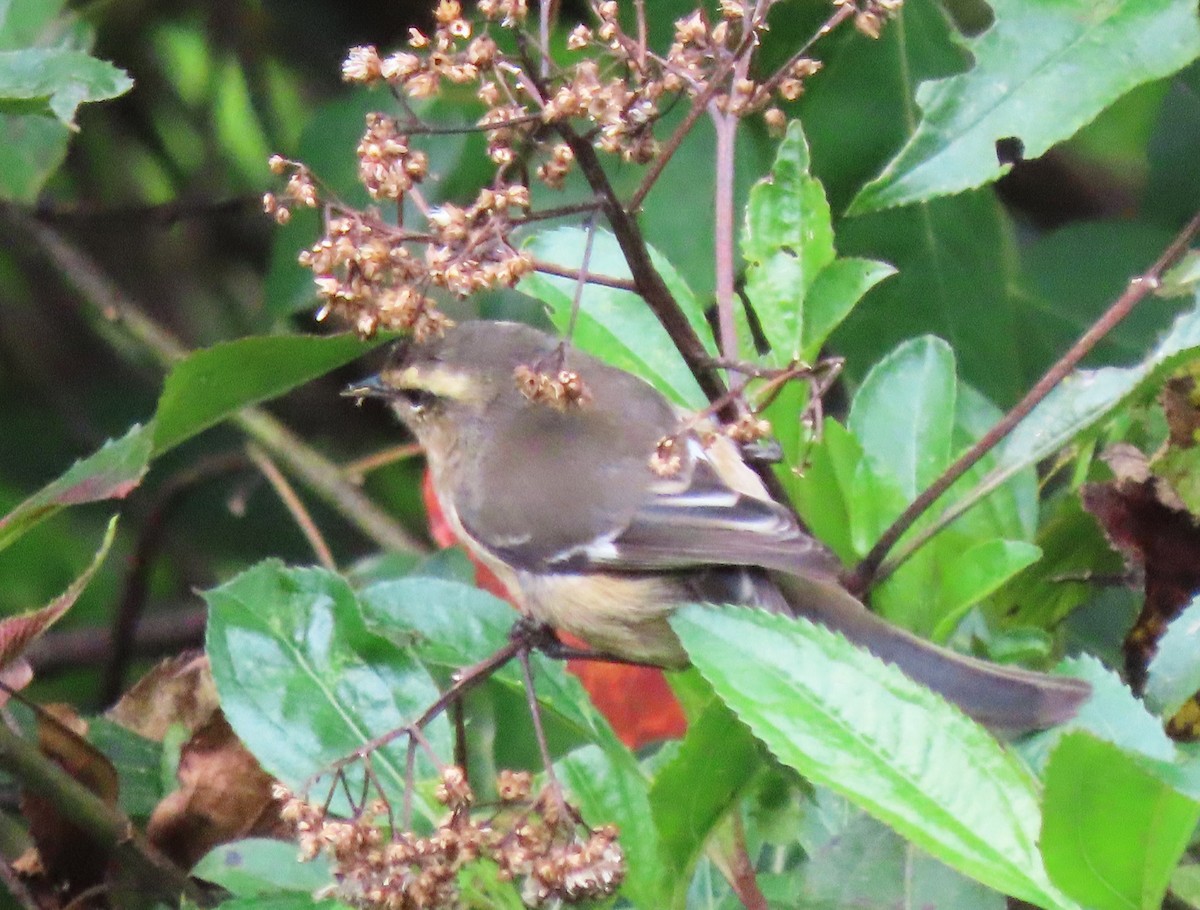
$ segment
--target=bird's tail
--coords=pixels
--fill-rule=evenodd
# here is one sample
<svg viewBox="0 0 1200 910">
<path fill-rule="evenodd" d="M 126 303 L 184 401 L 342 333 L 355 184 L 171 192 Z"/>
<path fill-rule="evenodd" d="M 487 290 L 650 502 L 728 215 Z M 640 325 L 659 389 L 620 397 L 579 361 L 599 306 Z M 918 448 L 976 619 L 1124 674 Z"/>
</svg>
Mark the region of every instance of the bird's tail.
<svg viewBox="0 0 1200 910">
<path fill-rule="evenodd" d="M 886 662 L 894 664 L 908 676 L 935 691 L 980 722 L 997 731 L 1020 732 L 1043 729 L 1069 720 L 1092 692 L 1087 681 L 995 664 L 950 651 L 885 621 L 833 581 L 779 574 L 775 579 L 795 613 L 826 625 Z"/>
</svg>

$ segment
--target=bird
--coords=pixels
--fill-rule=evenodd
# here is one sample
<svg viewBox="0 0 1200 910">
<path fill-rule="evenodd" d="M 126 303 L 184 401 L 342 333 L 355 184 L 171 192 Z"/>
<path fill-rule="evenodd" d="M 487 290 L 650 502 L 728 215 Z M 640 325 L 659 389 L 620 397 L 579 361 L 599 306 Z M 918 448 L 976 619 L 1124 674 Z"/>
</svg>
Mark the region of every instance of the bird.
<svg viewBox="0 0 1200 910">
<path fill-rule="evenodd" d="M 692 419 L 647 382 L 524 323 L 471 320 L 449 327 L 438 337 L 402 340 L 378 373 L 346 389 L 349 397 L 382 399 L 423 446 L 434 490 L 448 523 L 471 552 L 503 581 L 528 619 L 582 639 L 590 648 L 625 661 L 678 670 L 690 662 L 668 619 L 677 608 L 688 603 L 732 604 L 806 617 L 833 630 L 936 692 L 991 729 L 1015 733 L 1047 728 L 1071 719 L 1091 692 L 1084 680 L 991 663 L 934 644 L 879 617 L 840 584 L 841 564 L 831 552 L 803 528 L 792 509 L 774 500 L 733 441 L 707 421 Z"/>
</svg>

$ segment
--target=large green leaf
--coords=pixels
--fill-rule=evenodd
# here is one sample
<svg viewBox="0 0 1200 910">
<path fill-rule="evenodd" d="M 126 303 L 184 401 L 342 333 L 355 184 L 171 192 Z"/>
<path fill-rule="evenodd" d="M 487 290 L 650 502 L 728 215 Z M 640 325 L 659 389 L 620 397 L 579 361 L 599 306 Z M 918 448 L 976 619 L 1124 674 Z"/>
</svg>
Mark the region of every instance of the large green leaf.
<svg viewBox="0 0 1200 910">
<path fill-rule="evenodd" d="M 1097 910 L 1153 910 L 1161 905 L 1171 874 L 1200 819 L 1200 803 L 1176 791 L 1136 757 L 1085 733 L 1072 733 L 1064 737 L 1052 754 L 1046 773 L 1045 814 L 1041 842 L 1047 868 L 1056 884 L 1078 901 Z"/>
<path fill-rule="evenodd" d="M 955 351 L 963 378 L 992 399 L 1001 403 L 1014 400 L 1027 386 L 1025 336 L 1032 326 L 1023 321 L 1024 309 L 1011 293 L 1019 275 L 1013 224 L 991 191 L 978 191 L 845 220 L 838 225 L 838 245 L 842 252 L 891 262 L 899 274 L 876 287 L 849 316 L 834 336 L 834 344 L 847 358 L 848 371 L 856 376 L 903 340 L 930 332 L 944 339 Z"/>
<path fill-rule="evenodd" d="M 357 599 L 347 582 L 331 572 L 313 568 L 286 568 L 277 560 L 265 561 L 204 594 L 209 610 L 206 647 L 224 711 L 237 734 L 267 770 L 297 791 L 313 776 L 372 739 L 413 721 L 439 697 L 433 679 L 414 657 L 369 631 L 363 624 Z M 400 806 L 405 779 L 403 739 L 374 753 L 371 764 L 392 805 Z M 438 755 L 449 755 L 449 731 L 442 717 L 424 731 Z M 416 806 L 430 816 L 439 811 L 417 799 Z"/>
<path fill-rule="evenodd" d="M 1047 879 L 1036 844 L 1041 823 L 1036 783 L 1023 764 L 981 727 L 897 670 L 849 644 L 844 638 L 805 621 L 744 609 L 687 607 L 671 620 L 693 662 L 722 698 L 779 759 L 813 780 L 842 794 L 945 863 L 992 887 L 1044 907 L 1073 906 Z"/>
<path fill-rule="evenodd" d="M 915 98 L 923 113 L 922 121 L 898 155 L 853 201 L 850 212 L 864 212 L 926 200 L 981 186 L 1001 176 L 1009 168 L 997 161 L 995 142 L 1014 136 L 1022 142 L 1024 156 L 1034 158 L 1070 136 L 1135 85 L 1170 74 L 1191 62 L 1200 52 L 1200 26 L 1191 0 L 993 0 L 994 25 L 968 44 L 977 62 L 969 72 L 921 85 Z"/>
<path fill-rule="evenodd" d="M 358 593 L 362 615 L 367 628 L 400 647 L 411 648 L 425 666 L 454 672 L 489 657 L 509 641 L 509 633 L 517 616 L 510 604 L 468 583 L 427 576 L 414 576 L 375 583 Z M 533 655 L 532 662 L 539 701 L 552 715 L 546 719 L 566 724 L 577 739 L 598 741 L 615 752 L 628 753 L 603 718 L 597 713 L 577 679 L 564 671 L 562 663 Z M 524 700 L 524 683 L 518 667 L 513 662 L 494 673 L 493 682 Z"/>
<path fill-rule="evenodd" d="M 174 366 L 166 379 L 156 412 L 154 436 L 154 454 L 160 454 L 245 407 L 279 395 L 362 355 L 383 341 L 365 343 L 352 333 L 332 336 L 283 335 L 242 338 L 194 352 Z"/>
<path fill-rule="evenodd" d="M 219 885 L 236 897 L 263 897 L 294 892 L 313 893 L 329 885 L 332 875 L 328 860 L 323 854 L 305 864 L 298 861 L 296 845 L 290 842 L 261 838 L 250 838 L 218 846 L 206 855 L 190 872 L 198 878 Z"/>
<path fill-rule="evenodd" d="M 572 341 L 581 349 L 644 378 L 678 404 L 693 408 L 703 407 L 707 401 L 664 327 L 636 293 L 590 283 L 583 289 Z M 538 233 L 525 246 L 540 260 L 576 270 L 581 266 L 588 237 L 583 229 L 566 227 Z M 575 280 L 535 273 L 524 278 L 518 288 L 546 303 L 551 320 L 561 332 L 570 324 L 576 289 Z M 652 250 L 651 258 L 693 328 L 711 353 L 717 351 L 701 305 L 669 262 Z M 607 231 L 596 230 L 588 263 L 591 273 L 627 279 L 630 273 L 615 237 Z"/>
</svg>

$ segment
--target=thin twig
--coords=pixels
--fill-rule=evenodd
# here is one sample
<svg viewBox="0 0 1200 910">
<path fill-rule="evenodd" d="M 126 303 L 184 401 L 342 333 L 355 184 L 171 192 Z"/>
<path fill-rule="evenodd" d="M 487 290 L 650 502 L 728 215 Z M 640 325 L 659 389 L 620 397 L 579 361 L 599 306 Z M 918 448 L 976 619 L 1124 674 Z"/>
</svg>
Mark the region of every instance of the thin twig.
<svg viewBox="0 0 1200 910">
<path fill-rule="evenodd" d="M 1186 253 L 1192 240 L 1200 230 L 1199 212 L 1173 240 L 1148 270 L 1130 281 L 1126 289 L 1109 308 L 1071 347 L 1009 412 L 914 500 L 883 534 L 869 552 L 846 578 L 845 583 L 850 592 L 860 595 L 899 567 L 915 551 L 909 547 L 887 563 L 886 572 L 880 569 L 885 557 L 914 522 L 955 482 L 1006 437 L 1079 363 L 1109 332 L 1125 318 L 1142 299 L 1159 287 L 1163 273 Z"/>
<path fill-rule="evenodd" d="M 65 630 L 52 630 L 31 645 L 27 654 L 38 678 L 57 672 L 96 666 L 108 658 L 115 646 L 110 631 L 82 628 Z M 179 653 L 181 649 L 202 646 L 207 610 L 203 607 L 171 608 L 141 618 L 125 662 L 132 658 L 150 659 Z"/>
<path fill-rule="evenodd" d="M 734 317 L 735 282 L 734 223 L 734 186 L 736 134 L 739 122 L 737 115 L 716 110 L 713 104 L 710 111 L 716 134 L 714 221 L 715 286 L 717 318 L 721 350 L 725 357 L 733 358 L 738 356 L 737 332 Z"/>
<path fill-rule="evenodd" d="M 599 211 L 602 206 L 601 201 L 593 199 L 588 201 L 529 212 L 523 216 L 511 219 L 512 225 L 524 225 L 564 217 L 569 217 L 580 214 L 590 214 Z"/>
<path fill-rule="evenodd" d="M 532 667 L 530 659 L 530 651 L 528 645 L 517 652 L 517 654 L 536 740 L 549 785 L 561 799 L 562 791 L 555 774 L 541 715 L 541 709 L 537 698 Z"/>
<path fill-rule="evenodd" d="M 413 442 L 389 447 L 381 451 L 354 460 L 342 466 L 342 476 L 350 482 L 361 485 L 367 474 L 384 467 L 420 456 L 424 451 L 423 447 L 418 443 Z"/>
<path fill-rule="evenodd" d="M 621 278 L 589 272 L 585 274 L 579 269 L 562 266 L 539 259 L 534 259 L 534 269 L 541 273 L 571 279 L 577 281 L 581 279 L 587 283 L 636 293 L 637 287 L 632 279 Z"/>
<path fill-rule="evenodd" d="M 259 446 L 249 442 L 246 447 L 247 455 L 271 485 L 308 541 L 316 557 L 323 567 L 333 572 L 337 572 L 337 565 L 331 551 L 307 509 L 293 487 L 275 464 Z"/>
<path fill-rule="evenodd" d="M 759 86 L 756 97 L 769 97 L 789 74 L 793 67 L 806 56 L 816 42 L 855 14 L 856 4 L 848 3 L 836 7 L 833 13 L 803 45 L 792 54 L 790 58 Z"/>
</svg>

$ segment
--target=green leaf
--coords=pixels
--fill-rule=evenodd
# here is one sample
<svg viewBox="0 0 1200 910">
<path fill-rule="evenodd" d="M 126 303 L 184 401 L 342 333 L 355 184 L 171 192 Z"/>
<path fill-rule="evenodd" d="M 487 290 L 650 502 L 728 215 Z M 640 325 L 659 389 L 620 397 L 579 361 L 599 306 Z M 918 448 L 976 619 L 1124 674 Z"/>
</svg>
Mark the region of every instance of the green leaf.
<svg viewBox="0 0 1200 910">
<path fill-rule="evenodd" d="M 946 641 L 969 610 L 991 594 L 1018 572 L 1036 562 L 1042 553 L 1038 547 L 1027 542 L 993 539 L 980 542 L 964 550 L 947 565 L 944 574 L 944 584 L 939 593 L 943 615 L 931 636 L 936 640 Z"/>
<path fill-rule="evenodd" d="M 261 838 L 249 838 L 215 847 L 190 871 L 193 876 L 218 885 L 237 897 L 271 896 L 289 892 L 311 893 L 332 884 L 332 873 L 328 860 L 323 854 L 308 862 L 300 862 L 295 843 Z"/>
<path fill-rule="evenodd" d="M 833 910 L 858 910 L 862 908 L 919 908 L 923 910 L 1002 910 L 1007 905 L 1004 896 L 959 874 L 904 840 L 889 828 L 868 816 L 858 815 L 835 836 L 809 854 L 797 892 L 804 902 L 801 906 Z"/>
<path fill-rule="evenodd" d="M 123 498 L 136 487 L 145 473 L 151 454 L 151 427 L 134 425 L 124 437 L 106 442 L 97 452 L 77 462 L 58 478 L 27 499 L 0 520 L 0 550 L 2 550 L 37 524 L 69 505 Z"/>
<path fill-rule="evenodd" d="M 931 333 L 945 340 L 954 349 L 962 378 L 999 403 L 1015 401 L 1030 382 L 1025 337 L 1038 324 L 1021 301 L 1012 299 L 1019 268 L 1013 223 L 992 192 L 975 191 L 948 198 L 845 220 L 838 225 L 838 245 L 842 252 L 891 262 L 899 274 L 876 287 L 836 331 L 832 342 L 847 359 L 848 370 L 852 375 L 886 355 L 902 340 Z"/>
<path fill-rule="evenodd" d="M 690 605 L 671 620 L 692 661 L 734 711 L 782 762 L 849 799 L 943 862 L 989 886 L 1045 907 L 1072 907 L 1047 879 L 1036 845 L 1041 823 L 1036 783 L 1022 764 L 987 732 L 931 692 L 828 630 L 804 621 L 741 608 L 703 608 Z"/>
<path fill-rule="evenodd" d="M 661 861 L 674 873 L 673 878 L 681 883 L 716 827 L 761 766 L 759 746 L 745 725 L 720 700 L 714 700 L 690 726 L 674 757 L 658 771 L 650 792 L 650 805 L 659 834 Z"/>
<path fill-rule="evenodd" d="M 1164 731 L 1161 721 L 1152 715 L 1119 677 L 1092 656 L 1064 660 L 1059 669 L 1069 675 L 1086 680 L 1092 687 L 1092 696 L 1066 724 L 1030 736 L 1020 743 L 1020 753 L 1035 770 L 1042 771 L 1060 740 L 1073 731 L 1082 731 L 1129 752 L 1135 752 L 1151 760 L 1170 763 L 1178 758 L 1176 748 Z"/>
<path fill-rule="evenodd" d="M 194 352 L 173 367 L 165 382 L 156 413 L 154 437 L 154 454 L 161 454 L 244 407 L 282 394 L 297 386 L 361 356 L 386 339 L 365 343 L 351 333 L 332 336 L 281 335 L 243 338 Z"/>
<path fill-rule="evenodd" d="M 639 295 L 632 292 L 589 283 L 583 290 L 572 340 L 578 348 L 642 377 L 675 402 L 691 408 L 702 408 L 707 401 L 666 331 Z M 534 273 L 523 278 L 517 289 L 546 303 L 551 321 L 562 332 L 570 323 L 577 283 L 571 279 Z M 587 239 L 584 229 L 564 227 L 536 234 L 526 245 L 526 249 L 541 260 L 572 269 L 580 268 Z M 701 305 L 681 277 L 661 255 L 651 249 L 651 259 L 706 348 L 715 355 L 716 348 Z M 589 261 L 589 272 L 628 280 L 630 272 L 613 234 L 596 229 Z"/>
<path fill-rule="evenodd" d="M 990 483 L 1002 480 L 1050 455 L 1109 415 L 1144 384 L 1148 385 L 1193 354 L 1200 346 L 1200 306 L 1177 317 L 1170 330 L 1154 349 L 1137 365 L 1125 368 L 1109 367 L 1092 370 L 1078 370 L 1067 377 L 1016 427 L 1002 446 L 998 465 L 983 482 Z"/>
<path fill-rule="evenodd" d="M 849 563 L 863 553 L 856 546 L 851 532 L 850 509 L 851 493 L 859 465 L 863 457 L 861 446 L 851 433 L 835 420 L 827 419 L 823 422 L 821 439 L 804 450 L 805 462 L 802 472 L 794 473 L 785 467 L 780 473 L 789 490 L 790 498 L 807 527 L 843 561 Z"/>
<path fill-rule="evenodd" d="M 93 717 L 88 720 L 87 740 L 105 754 L 116 770 L 120 781 L 120 809 L 134 819 L 147 820 L 168 791 L 161 773 L 163 745 L 139 735 L 103 717 Z"/>
<path fill-rule="evenodd" d="M 809 175 L 809 150 L 800 122 L 793 120 L 780 146 L 770 174 L 751 189 L 741 247 L 747 261 L 746 292 L 777 363 L 787 363 L 794 359 L 814 361 L 826 339 L 868 289 L 894 271 L 890 266 L 867 260 L 836 260 L 830 210 L 820 183 Z"/>
<path fill-rule="evenodd" d="M 854 398 L 848 424 L 875 469 L 899 482 L 900 488 L 910 501 L 936 479 L 950 461 L 957 389 L 954 352 L 943 340 L 927 336 L 901 344 L 887 357 L 873 366 Z"/>
<path fill-rule="evenodd" d="M 237 734 L 267 770 L 299 793 L 309 779 L 375 737 L 401 727 L 415 719 L 440 696 L 434 681 L 412 655 L 391 645 L 365 628 L 354 592 L 340 576 L 316 568 L 286 568 L 278 560 L 267 560 L 203 595 L 210 609 L 206 645 L 223 710 Z M 405 780 L 403 741 L 373 752 L 372 766 L 392 805 L 400 805 Z M 448 755 L 449 732 L 442 717 L 423 731 L 438 755 Z M 428 817 L 440 811 L 417 800 L 416 807 Z"/>
<path fill-rule="evenodd" d="M 60 47 L 56 48 L 29 48 L 7 51 L 0 50 L 0 108 L 11 107 L 14 102 L 33 102 L 45 109 L 67 127 L 73 128 L 76 110 L 80 104 L 113 98 L 126 93 L 134 83 L 123 70 L 78 50 Z"/>
<path fill-rule="evenodd" d="M 1176 71 L 1200 55 L 1200 26 L 1190 0 L 1039 0 L 992 0 L 995 22 L 985 33 L 967 43 L 977 62 L 968 72 L 921 85 L 915 98 L 924 115 L 911 138 L 877 178 L 863 188 L 850 207 L 853 214 L 930 199 L 981 186 L 999 177 L 1009 169 L 997 161 L 995 142 L 1012 136 L 1021 140 L 1024 157 L 1035 158 L 1073 134 L 1133 87 Z"/>
<path fill-rule="evenodd" d="M 1149 666 L 1145 695 L 1147 703 L 1164 717 L 1173 716 L 1200 688 L 1200 597 L 1193 599 L 1177 618 L 1171 622 L 1158 644 L 1157 650 Z"/>
<path fill-rule="evenodd" d="M 0 112 L 0 198 L 25 203 L 34 203 L 47 179 L 61 166 L 66 154 L 71 130 L 51 117 Z"/>
<path fill-rule="evenodd" d="M 1066 735 L 1053 752 L 1046 772 L 1045 811 L 1041 843 L 1046 866 L 1056 884 L 1081 903 L 1099 910 L 1149 910 L 1160 907 L 1171 875 L 1200 817 L 1200 804 L 1174 790 L 1130 754 L 1081 732 Z"/>
</svg>

